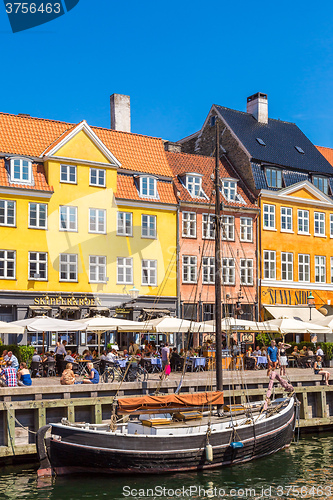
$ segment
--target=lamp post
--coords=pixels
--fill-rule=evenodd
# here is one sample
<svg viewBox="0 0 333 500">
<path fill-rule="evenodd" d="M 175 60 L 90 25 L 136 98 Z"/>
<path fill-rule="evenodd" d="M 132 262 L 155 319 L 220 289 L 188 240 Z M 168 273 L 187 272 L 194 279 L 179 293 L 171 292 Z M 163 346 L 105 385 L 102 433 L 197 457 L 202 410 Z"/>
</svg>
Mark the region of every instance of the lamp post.
<svg viewBox="0 0 333 500">
<path fill-rule="evenodd" d="M 310 292 L 307 298 L 307 304 L 310 310 L 310 317 L 309 321 L 311 321 L 311 312 L 312 308 L 315 308 L 315 299 L 312 293 L 313 292 Z"/>
</svg>

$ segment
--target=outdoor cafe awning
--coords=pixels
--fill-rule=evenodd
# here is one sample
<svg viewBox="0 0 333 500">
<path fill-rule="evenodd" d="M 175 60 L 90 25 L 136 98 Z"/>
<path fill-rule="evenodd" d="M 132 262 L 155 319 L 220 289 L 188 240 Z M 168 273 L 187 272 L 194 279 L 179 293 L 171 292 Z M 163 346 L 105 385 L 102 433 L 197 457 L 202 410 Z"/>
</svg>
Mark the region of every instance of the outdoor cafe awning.
<svg viewBox="0 0 333 500">
<path fill-rule="evenodd" d="M 264 306 L 265 310 L 275 319 L 282 318 L 290 318 L 308 322 L 310 319 L 310 309 L 307 305 L 303 306 Z M 324 319 L 323 314 L 313 307 L 311 310 L 311 322 L 316 323 Z"/>
</svg>

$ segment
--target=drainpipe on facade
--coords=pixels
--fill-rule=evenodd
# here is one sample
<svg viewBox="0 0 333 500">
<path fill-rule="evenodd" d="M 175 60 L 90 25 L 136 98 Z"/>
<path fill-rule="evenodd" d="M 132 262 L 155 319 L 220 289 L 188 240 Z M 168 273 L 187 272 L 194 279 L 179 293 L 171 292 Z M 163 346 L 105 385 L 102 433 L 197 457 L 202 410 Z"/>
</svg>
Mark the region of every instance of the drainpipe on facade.
<svg viewBox="0 0 333 500">
<path fill-rule="evenodd" d="M 258 306 L 257 316 L 259 321 L 264 319 L 261 316 L 261 311 L 262 307 L 261 302 L 261 287 L 262 275 L 261 277 L 262 272 L 261 257 L 262 253 L 261 242 L 261 195 L 259 195 L 259 200 L 258 198 L 259 206 L 259 212 L 257 216 L 257 272 L 257 279 L 258 287 L 257 285 L 258 293 L 258 298 L 257 302 Z"/>
</svg>

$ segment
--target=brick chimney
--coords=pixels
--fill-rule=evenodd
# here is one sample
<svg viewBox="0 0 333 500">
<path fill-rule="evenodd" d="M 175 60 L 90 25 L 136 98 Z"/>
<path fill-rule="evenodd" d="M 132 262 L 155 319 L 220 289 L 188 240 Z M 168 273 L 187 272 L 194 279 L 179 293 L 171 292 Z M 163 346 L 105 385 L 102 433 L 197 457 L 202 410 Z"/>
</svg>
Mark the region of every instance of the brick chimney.
<svg viewBox="0 0 333 500">
<path fill-rule="evenodd" d="M 111 129 L 114 130 L 126 132 L 131 132 L 131 123 L 130 100 L 130 96 L 123 95 L 119 94 L 112 94 L 110 97 L 111 126 Z"/>
<path fill-rule="evenodd" d="M 259 123 L 266 124 L 268 123 L 268 99 L 267 94 L 261 93 L 259 92 L 247 98 L 247 113 L 251 113 Z"/>
</svg>

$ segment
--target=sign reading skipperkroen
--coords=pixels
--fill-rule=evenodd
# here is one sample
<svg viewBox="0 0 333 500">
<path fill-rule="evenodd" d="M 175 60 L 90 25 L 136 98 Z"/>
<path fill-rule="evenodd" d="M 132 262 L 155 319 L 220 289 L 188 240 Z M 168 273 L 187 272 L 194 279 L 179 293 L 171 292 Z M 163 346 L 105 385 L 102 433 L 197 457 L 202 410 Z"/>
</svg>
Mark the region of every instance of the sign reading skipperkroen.
<svg viewBox="0 0 333 500">
<path fill-rule="evenodd" d="M 79 2 L 79 0 L 50 0 L 46 1 L 36 0 L 29 0 L 21 3 L 3 0 L 13 33 L 19 32 L 25 30 L 47 23 L 65 14 L 74 8 Z"/>
</svg>

